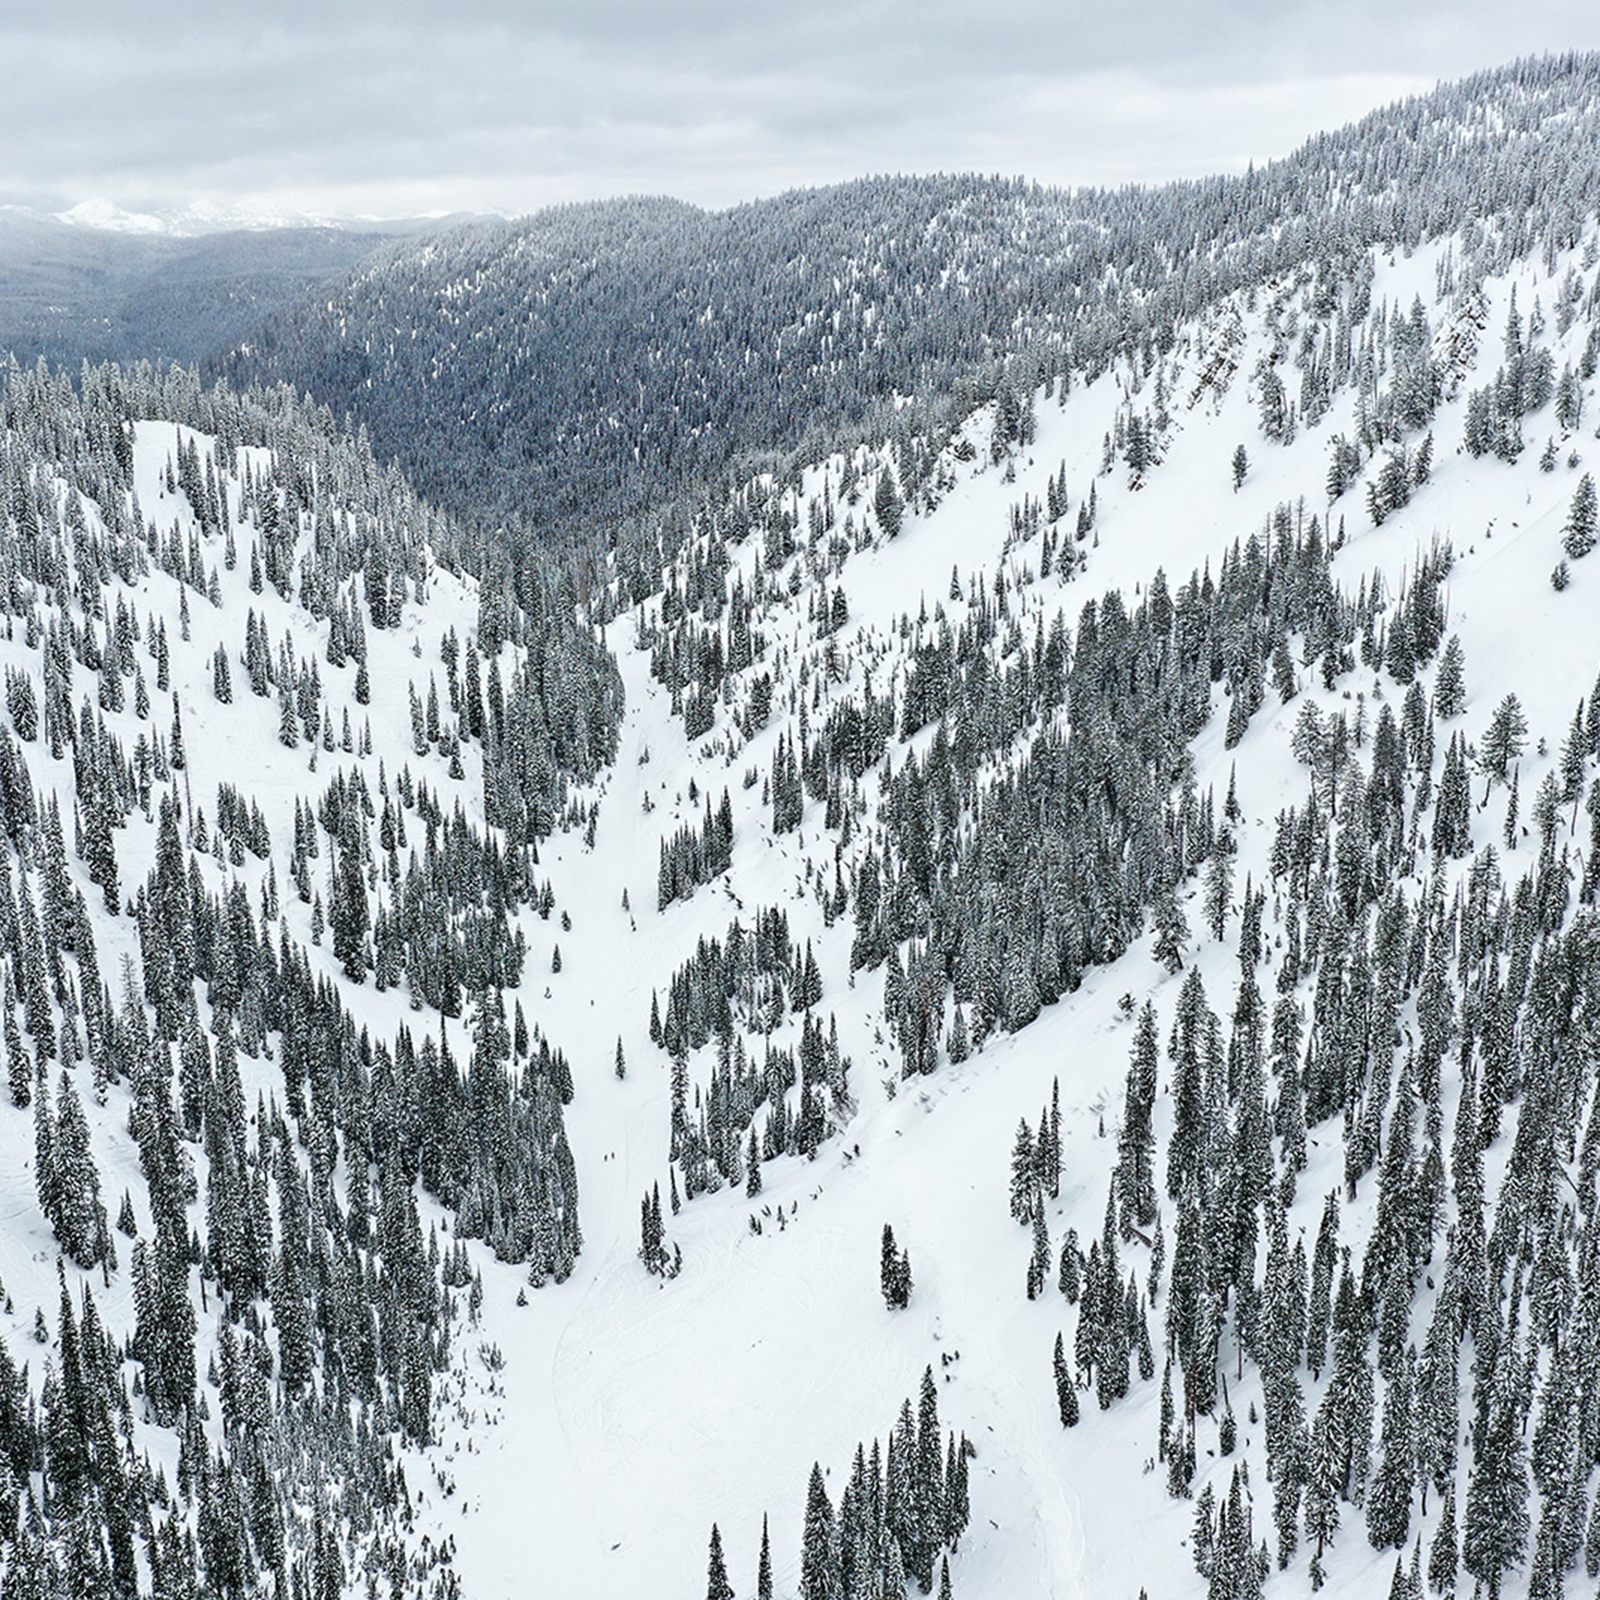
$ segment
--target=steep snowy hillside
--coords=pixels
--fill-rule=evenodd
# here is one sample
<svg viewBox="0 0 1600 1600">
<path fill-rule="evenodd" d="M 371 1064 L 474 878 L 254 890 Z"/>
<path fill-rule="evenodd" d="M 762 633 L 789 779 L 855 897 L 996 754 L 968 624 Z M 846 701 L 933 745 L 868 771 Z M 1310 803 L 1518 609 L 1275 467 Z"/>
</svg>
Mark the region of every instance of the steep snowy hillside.
<svg viewBox="0 0 1600 1600">
<path fill-rule="evenodd" d="M 582 1240 L 561 1104 L 572 1093 L 567 1060 L 499 996 L 516 985 L 526 948 L 508 908 L 548 897 L 532 866 L 572 776 L 591 777 L 613 737 L 615 674 L 581 631 L 552 623 L 527 645 L 501 594 L 447 568 L 470 548 L 398 480 L 288 396 L 204 395 L 185 373 L 89 373 L 82 387 L 13 368 L 4 397 L 6 731 L 0 741 L 5 844 L 0 860 L 5 1052 L 0 1441 L 8 1592 L 24 1595 L 308 1593 L 456 1593 L 449 1538 L 415 1536 L 407 1475 L 470 1371 L 491 1382 L 499 1356 L 476 1336 L 477 1271 L 456 1240 L 468 1234 L 537 1277 L 565 1277 Z"/>
<path fill-rule="evenodd" d="M 853 1452 L 876 1437 L 909 1484 L 923 1429 L 895 1421 L 931 1367 L 941 1426 L 967 1436 L 970 1520 L 949 1567 L 955 1592 L 1001 1596 L 1255 1591 L 1237 1552 L 1265 1543 L 1274 1591 L 1369 1594 L 1402 1556 L 1497 1575 L 1491 1444 L 1571 1423 L 1578 1445 L 1546 1445 L 1530 1529 L 1504 1551 L 1511 1589 L 1527 1583 L 1540 1537 L 1581 1560 L 1592 1416 L 1565 1376 L 1593 1338 L 1584 1307 L 1592 1158 L 1533 1130 L 1586 1123 L 1590 1008 L 1595 640 L 1583 560 L 1559 593 L 1550 580 L 1592 445 L 1594 244 L 1481 275 L 1493 249 L 1458 239 L 1331 280 L 1309 273 L 1224 303 L 1152 360 L 978 413 L 906 507 L 881 458 L 862 453 L 741 495 L 676 563 L 664 591 L 610 627 L 628 695 L 617 768 L 602 780 L 590 841 L 566 834 L 543 859 L 573 930 L 533 946 L 531 1015 L 571 1049 L 586 1249 L 566 1286 L 519 1309 L 511 1283 L 487 1279 L 485 1315 L 507 1357 L 495 1429 L 448 1435 L 463 1512 L 459 1567 L 472 1593 L 518 1594 L 530 1561 L 548 1557 L 571 1593 L 701 1593 L 712 1521 L 737 1594 L 754 1593 L 766 1516 L 775 1594 L 874 1593 L 891 1559 Z M 812 1461 L 837 1518 L 829 1572 L 802 1559 Z M 891 1311 L 879 1286 L 883 1225 L 912 1259 L 909 1307 Z M 1529 728 L 1499 780 L 1490 725 L 1512 694 Z M 1510 460 L 1465 447 L 1492 387 Z M 1059 1332 L 1080 1420 L 1063 1430 L 1051 1354 Z M 940 1547 L 890 1491 L 904 1556 Z M 1554 1194 L 1548 1214 L 1514 1210 L 1529 1181 Z M 656 1195 L 665 1236 L 658 1273 L 646 1270 Z M 1507 365 L 1538 402 L 1513 415 Z M 1217 1553 L 1193 1562 L 1198 1505 Z"/>
<path fill-rule="evenodd" d="M 2 403 L 0 993 L 7 1073 L 0 1127 L 0 1558 L 18 1595 L 651 1595 L 871 1600 L 917 1591 L 982 1596 L 1556 1593 L 1600 1571 L 1596 1169 L 1600 1162 L 1600 800 L 1594 545 L 1600 235 L 1575 212 L 1559 225 L 1476 223 L 1415 249 L 1321 255 L 1033 388 L 1008 383 L 952 433 L 906 431 L 712 499 L 685 533 L 595 558 L 581 601 L 457 528 L 287 391 L 234 397 L 179 372 L 8 373 Z"/>
</svg>

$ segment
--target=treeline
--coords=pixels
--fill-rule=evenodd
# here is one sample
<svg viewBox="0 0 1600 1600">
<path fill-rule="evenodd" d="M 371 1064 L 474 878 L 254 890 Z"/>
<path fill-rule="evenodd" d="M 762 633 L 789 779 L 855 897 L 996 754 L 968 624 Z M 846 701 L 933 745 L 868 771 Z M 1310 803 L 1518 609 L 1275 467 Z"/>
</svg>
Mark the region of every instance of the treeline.
<svg viewBox="0 0 1600 1600">
<path fill-rule="evenodd" d="M 849 1476 L 835 1507 L 828 1494 L 821 1463 L 814 1464 L 808 1486 L 803 1530 L 799 1595 L 805 1600 L 827 1600 L 830 1596 L 870 1594 L 900 1597 L 912 1581 L 922 1593 L 932 1593 L 937 1578 L 940 1600 L 952 1595 L 949 1561 L 970 1521 L 969 1462 L 978 1452 L 965 1435 L 941 1432 L 937 1386 L 931 1367 L 924 1369 L 917 1406 L 907 1397 L 884 1448 L 875 1437 L 870 1447 L 858 1443 Z M 730 1600 L 732 1593 L 719 1527 L 713 1524 L 708 1567 L 708 1600 Z M 771 1600 L 773 1593 L 769 1532 L 764 1518 L 755 1591 L 760 1600 Z"/>
<path fill-rule="evenodd" d="M 574 1085 L 568 1060 L 506 1001 L 526 954 L 512 913 L 553 903 L 534 875 L 539 840 L 612 752 L 621 699 L 614 664 L 577 620 L 485 573 L 474 634 L 442 638 L 444 701 L 431 691 L 405 761 L 375 759 L 367 716 L 370 641 L 423 618 L 442 569 L 483 550 L 288 394 L 233 396 L 179 372 L 87 370 L 76 388 L 43 369 L 12 373 L 0 399 L 0 605 L 7 642 L 6 729 L 0 729 L 0 1009 L 10 1101 L 31 1122 L 37 1202 L 62 1254 L 60 1313 L 34 1328 L 49 1357 L 34 1374 L 0 1353 L 6 1483 L 0 1490 L 0 1565 L 7 1591 L 24 1597 L 333 1594 L 354 1583 L 443 1600 L 457 1593 L 448 1544 L 419 1546 L 398 1448 L 437 1437 L 439 1384 L 483 1296 L 463 1243 L 478 1238 L 536 1285 L 567 1277 L 581 1248 L 576 1171 L 562 1119 Z M 240 747 L 297 751 L 293 825 L 276 838 L 250 783 L 223 777 L 206 816 L 180 709 L 237 689 Z M 134 494 L 134 432 L 150 416 L 178 424 L 151 517 Z M 383 1033 L 351 1013 L 349 988 L 369 982 L 436 1016 Z M 101 1122 L 125 1109 L 137 1181 L 109 1186 Z M 498 828 L 468 821 L 462 754 L 478 747 Z M 126 1336 L 104 1333 L 89 1272 L 134 1312 Z M 101 970 L 107 929 L 122 918 L 130 953 L 118 973 Z M 446 1207 L 453 1243 L 424 1221 L 427 1196 Z M 142 614 L 133 587 L 148 582 L 172 604 Z M 176 1451 L 177 1480 L 150 1465 Z"/>
</svg>

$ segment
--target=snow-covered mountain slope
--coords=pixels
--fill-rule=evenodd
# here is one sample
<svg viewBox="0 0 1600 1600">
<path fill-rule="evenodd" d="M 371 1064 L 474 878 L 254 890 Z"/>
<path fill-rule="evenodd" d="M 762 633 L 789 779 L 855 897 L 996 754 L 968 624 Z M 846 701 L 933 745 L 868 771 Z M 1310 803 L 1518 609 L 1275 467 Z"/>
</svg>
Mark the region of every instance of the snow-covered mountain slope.
<svg viewBox="0 0 1600 1600">
<path fill-rule="evenodd" d="M 1086 1390 L 1079 1427 L 1062 1430 L 1049 1361 L 1058 1330 L 1071 1352 L 1080 1311 L 1056 1291 L 1056 1259 L 1069 1226 L 1085 1244 L 1101 1235 L 1139 1006 L 1151 1001 L 1165 1043 L 1187 972 L 1201 972 L 1212 1008 L 1227 1019 L 1238 981 L 1239 904 L 1246 879 L 1265 890 L 1263 990 L 1282 962 L 1287 875 L 1271 866 L 1278 817 L 1305 804 L 1310 778 L 1290 747 L 1307 705 L 1365 727 L 1350 758 L 1365 768 L 1383 709 L 1400 716 L 1407 686 L 1352 657 L 1328 689 L 1299 636 L 1292 641 L 1294 700 L 1271 688 L 1233 749 L 1222 685 L 1191 750 L 1196 791 L 1238 800 L 1231 901 L 1220 942 L 1204 933 L 1203 869 L 1178 894 L 1196 938 L 1182 974 L 1153 959 L 1147 935 L 1015 1033 L 993 1032 L 976 1055 L 907 1079 L 883 1003 L 883 969 L 850 971 L 854 924 L 824 911 L 837 863 L 847 884 L 884 812 L 883 774 L 930 752 L 932 725 L 867 765 L 848 843 L 809 794 L 796 828 L 772 833 L 772 775 L 780 741 L 798 738 L 803 703 L 812 737 L 872 672 L 877 693 L 904 692 L 915 648 L 977 613 L 979 591 L 1006 594 L 994 655 L 1047 636 L 1058 613 L 1076 637 L 1083 601 L 1117 589 L 1131 611 L 1161 568 L 1174 591 L 1198 568 L 1219 577 L 1239 541 L 1278 542 L 1277 508 L 1302 544 L 1314 516 L 1340 545 L 1328 571 L 1348 600 L 1381 593 L 1380 632 L 1436 546 L 1454 551 L 1439 594 L 1445 628 L 1465 644 L 1466 707 L 1433 731 L 1434 791 L 1458 730 L 1479 750 L 1498 702 L 1516 693 L 1532 734 L 1518 771 L 1524 817 L 1600 667 L 1581 560 L 1563 593 L 1551 587 L 1569 508 L 1593 447 L 1589 427 L 1559 428 L 1549 402 L 1524 421 L 1529 446 L 1515 464 L 1460 449 L 1471 390 L 1492 380 L 1511 304 L 1553 303 L 1570 269 L 1592 305 L 1593 246 L 1488 278 L 1483 301 L 1450 289 L 1455 242 L 1377 262 L 1370 303 L 1404 317 L 1421 294 L 1447 400 L 1403 442 L 1434 438 L 1431 475 L 1375 527 L 1361 492 L 1385 461 L 1381 450 L 1330 507 L 1325 493 L 1331 436 L 1356 432 L 1387 372 L 1337 391 L 1326 414 L 1282 444 L 1261 436 L 1262 363 L 1307 317 L 1311 277 L 1220 306 L 1158 365 L 1168 422 L 1137 487 L 1122 457 L 1101 472 L 1118 417 L 1158 410 L 1156 371 L 1116 370 L 1064 396 L 1032 395 L 1033 437 L 990 456 L 993 408 L 973 418 L 891 540 L 869 512 L 879 463 L 838 459 L 742 507 L 767 529 L 729 544 L 725 589 L 766 590 L 748 622 L 766 641 L 759 661 L 715 687 L 710 727 L 688 743 L 647 650 L 671 636 L 654 599 L 610 627 L 629 697 L 618 763 L 603 783 L 592 849 L 569 835 L 544 856 L 559 901 L 575 908 L 558 975 L 536 944 L 533 1016 L 572 1048 L 579 1091 L 570 1116 L 584 1199 L 586 1250 L 567 1286 L 518 1310 L 490 1283 L 485 1306 L 508 1358 L 499 1428 L 460 1433 L 454 1469 L 469 1526 L 458 1557 L 470 1591 L 514 1595 L 531 1551 L 548 1552 L 572 1593 L 700 1592 L 707 1525 L 717 1520 L 737 1593 L 753 1592 L 762 1515 L 771 1513 L 776 1593 L 798 1593 L 805 1479 L 817 1459 L 837 1505 L 857 1440 L 888 1437 L 899 1402 L 933 1366 L 944 1421 L 972 1439 L 972 1521 L 951 1568 L 958 1593 L 1053 1596 L 1182 1592 L 1203 1587 L 1189 1556 L 1193 1500 L 1171 1498 L 1161 1449 L 1161 1348 L 1176 1225 L 1163 1191 L 1166 1267 L 1149 1310 L 1156 1374 L 1102 1412 Z M 850 1084 L 814 1160 L 769 1160 L 756 1198 L 736 1180 L 664 1217 L 683 1270 L 660 1280 L 639 1266 L 638 1200 L 654 1185 L 669 1194 L 670 1054 L 649 1042 L 650 1009 L 694 948 L 764 905 L 783 909 L 796 947 L 812 943 Z M 1274 1546 L 1258 1370 L 1238 1352 L 1231 1308 L 1219 1341 L 1239 1443 L 1222 1457 L 1215 1418 L 1199 1417 L 1192 1493 L 1226 1498 L 1234 1465 L 1249 1462 L 1257 1538 Z M 1046 1200 L 1050 1285 L 1038 1300 L 1024 1294 L 1031 1239 L 1007 1207 L 1018 1118 L 1035 1127 L 1060 1082 L 1061 1193 Z M 730 869 L 657 912 L 661 840 L 700 821 L 726 785 L 734 824 Z M 1343 1188 L 1345 1143 L 1338 1117 L 1312 1126 L 1286 1229 L 1311 1255 L 1326 1194 Z M 1373 1552 L 1356 1507 L 1343 1505 L 1345 1529 L 1321 1559 L 1334 1593 L 1363 1594 L 1388 1581 L 1394 1556 Z M 1511 884 L 1539 855 L 1526 823 L 1504 849 L 1505 786 L 1472 776 L 1473 844 L 1496 844 Z M 907 1311 L 888 1311 L 879 1292 L 879 1234 L 886 1221 L 912 1255 L 915 1288 Z M 1048 503 L 1063 474 L 1068 498 L 1050 577 L 1038 578 L 1043 532 L 1019 538 L 1013 510 Z M 1427 810 L 1395 884 L 1415 915 L 1431 885 Z M 1445 1251 L 1443 1202 L 1427 1268 L 1419 1263 L 1411 1334 L 1421 1348 Z M 1342 1222 L 1358 1273 L 1379 1186 L 1367 1172 Z M 1575 869 L 1589 859 L 1588 816 L 1563 804 L 1552 835 Z M 1580 367 L 1591 323 L 1578 315 L 1561 335 L 1543 330 L 1557 370 Z M 1173 1063 L 1163 1059 L 1154 1119 L 1159 1170 L 1173 1129 Z M 775 711 L 762 729 L 743 731 L 752 681 L 773 675 Z M 1304 1590 L 1311 1544 L 1301 1545 L 1273 1589 Z M 1452 1054 L 1439 1101 L 1446 1134 L 1454 1126 L 1459 1079 Z M 818 597 L 844 592 L 844 626 L 818 629 Z M 709 1087 L 716 1042 L 689 1054 L 692 1082 Z M 1120 1244 L 1144 1291 L 1150 1250 L 1135 1237 Z M 1446 907 L 1470 857 L 1439 857 Z M 1436 1492 L 1420 1520 L 1425 1561 L 1441 1514 Z M 693 557 L 681 562 L 668 594 L 699 590 Z M 800 551 L 773 562 L 785 510 Z M 1092 484 L 1095 520 L 1080 541 L 1073 529 Z M 1310 1415 L 1328 1387 L 1327 1369 L 1304 1385 Z M 794 1049 L 801 1027 L 791 1015 L 771 1040 Z M 1414 992 L 1401 1008 L 1402 1037 L 1415 1039 Z M 1311 979 L 1288 991 L 1313 1020 Z M 1510 1127 L 1484 1160 L 1497 1178 Z M 1464 1516 L 1471 1454 L 1463 1450 L 1458 1492 Z M 1230 464 L 1240 443 L 1249 459 L 1236 489 Z M 611 1072 L 619 1036 L 628 1077 Z"/>
<path fill-rule="evenodd" d="M 448 1539 L 416 1540 L 399 1450 L 426 1442 L 451 1390 L 433 1374 L 492 1373 L 495 1353 L 469 1336 L 474 1270 L 446 1230 L 460 1226 L 538 1274 L 565 1276 L 577 1245 L 576 1196 L 560 1111 L 568 1067 L 524 1022 L 481 998 L 515 981 L 524 948 L 502 909 L 541 889 L 530 873 L 534 812 L 548 818 L 570 773 L 588 777 L 607 750 L 609 715 L 574 686 L 567 664 L 593 660 L 593 690 L 612 692 L 588 641 L 556 625 L 526 649 L 508 639 L 504 609 L 452 567 L 465 543 L 396 478 L 288 397 L 203 396 L 188 373 L 91 374 L 78 395 L 62 380 L 12 371 L 6 395 L 6 673 L 4 938 L 7 1095 L 3 1173 L 8 1586 L 20 1594 L 335 1592 L 384 1572 L 394 1593 L 454 1593 Z M 483 642 L 500 781 L 516 791 L 516 843 L 484 834 L 484 764 L 455 714 L 439 718 L 437 680 L 472 694 L 484 727 L 477 643 Z M 461 1023 L 463 986 L 480 999 L 476 1049 Z M 508 1059 L 522 1062 L 515 1096 L 501 1073 Z M 472 1060 L 472 1106 L 455 1068 Z M 412 1182 L 428 1171 L 420 1218 Z"/>
<path fill-rule="evenodd" d="M 736 1595 L 757 1594 L 765 1518 L 773 1595 L 880 1597 L 903 1574 L 971 1596 L 1371 1593 L 1417 1550 L 1428 1579 L 1546 1594 L 1584 1550 L 1600 1416 L 1592 1402 L 1595 1122 L 1595 633 L 1583 503 L 1594 440 L 1597 260 L 1593 225 L 1537 246 L 1481 229 L 1406 253 L 1325 261 L 1231 297 L 1087 379 L 998 394 L 952 437 L 842 454 L 709 507 L 655 574 L 597 574 L 583 615 L 495 578 L 496 560 L 288 396 L 205 395 L 183 374 L 9 375 L 0 571 L 9 728 L 0 756 L 8 1100 L 0 1109 L 0 1334 L 0 1484 L 7 1583 L 34 1592 L 159 1593 L 701 1594 L 712 1525 Z"/>
</svg>

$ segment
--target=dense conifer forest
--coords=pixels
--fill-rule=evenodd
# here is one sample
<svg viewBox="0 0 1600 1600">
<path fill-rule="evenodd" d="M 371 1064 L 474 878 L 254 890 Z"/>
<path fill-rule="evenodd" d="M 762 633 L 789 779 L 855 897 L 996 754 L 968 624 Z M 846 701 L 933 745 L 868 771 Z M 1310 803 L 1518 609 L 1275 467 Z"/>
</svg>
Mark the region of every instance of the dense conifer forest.
<svg viewBox="0 0 1600 1600">
<path fill-rule="evenodd" d="M 1074 196 L 973 179 L 876 180 L 709 215 L 662 201 L 591 207 L 402 246 L 232 352 L 219 384 L 177 366 L 6 367 L 0 392 L 0 1032 L 0 1574 L 18 1597 L 470 1597 L 536 1588 L 850 1600 L 1041 1592 L 1562 1596 L 1600 1572 L 1596 1173 L 1600 1168 L 1600 667 L 1591 626 L 1600 333 L 1599 64 L 1591 57 L 1525 62 L 1379 113 L 1242 179 Z"/>
<path fill-rule="evenodd" d="M 1569 244 L 1597 198 L 1594 59 L 1564 56 L 1517 63 L 1381 111 L 1246 175 L 1165 186 L 1067 192 L 981 177 L 875 178 L 707 213 L 667 199 L 641 199 L 557 208 L 531 219 L 399 243 L 255 330 L 214 367 L 234 380 L 283 379 L 366 425 L 381 456 L 398 458 L 421 490 L 464 516 L 526 528 L 546 541 L 574 527 L 607 534 L 668 503 L 686 515 L 705 494 L 758 465 L 803 463 L 862 435 L 942 435 L 1002 384 L 1023 395 L 1053 372 L 1095 376 L 1130 345 L 1167 347 L 1177 328 L 1234 289 L 1307 264 L 1336 277 L 1377 244 L 1408 244 L 1487 222 L 1512 258 L 1537 239 Z"/>
</svg>

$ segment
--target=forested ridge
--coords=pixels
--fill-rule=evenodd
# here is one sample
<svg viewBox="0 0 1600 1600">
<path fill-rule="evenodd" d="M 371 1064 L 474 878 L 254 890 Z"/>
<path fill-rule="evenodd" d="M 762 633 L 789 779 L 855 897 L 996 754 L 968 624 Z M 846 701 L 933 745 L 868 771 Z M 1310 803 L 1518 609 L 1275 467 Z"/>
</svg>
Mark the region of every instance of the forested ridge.
<svg viewBox="0 0 1600 1600">
<path fill-rule="evenodd" d="M 4 1344 L 6 1589 L 17 1594 L 335 1594 L 358 1580 L 401 1592 L 455 1593 L 448 1548 L 416 1543 L 399 1445 L 429 1441 L 453 1342 L 471 1335 L 482 1285 L 458 1240 L 478 1237 L 537 1284 L 566 1277 L 581 1246 L 575 1177 L 561 1113 L 573 1090 L 567 1058 L 501 998 L 519 984 L 526 946 L 510 915 L 522 904 L 551 909 L 534 866 L 572 780 L 589 780 L 609 753 L 619 707 L 613 667 L 581 626 L 547 615 L 534 622 L 499 590 L 452 572 L 474 549 L 391 472 L 286 393 L 235 398 L 179 371 L 87 369 L 80 384 L 11 367 L 3 397 L 6 730 L 0 732 L 5 837 L 0 892 L 9 1119 L 32 1127 L 29 1186 L 59 1253 L 59 1303 L 37 1305 L 30 1337 Z M 425 710 L 412 687 L 413 726 L 373 726 L 373 642 L 409 624 L 442 592 L 452 619 L 474 624 L 463 660 L 454 626 L 439 631 Z M 302 772 L 289 828 L 284 790 L 256 790 L 263 743 Z M 406 995 L 395 1027 L 356 1019 L 346 997 L 367 987 Z M 455 1238 L 420 1223 L 417 1195 L 437 1197 Z"/>
<path fill-rule="evenodd" d="M 1567 242 L 1596 197 L 1595 57 L 1563 56 L 1518 62 L 1385 109 L 1245 175 L 1163 186 L 1068 192 L 982 177 L 874 178 L 709 212 L 662 198 L 585 204 L 397 246 L 267 322 L 212 366 L 235 380 L 284 379 L 367 426 L 380 456 L 397 458 L 424 492 L 470 519 L 524 528 L 543 540 L 691 507 L 728 477 L 765 462 L 804 462 L 857 435 L 947 430 L 1009 374 L 1027 388 L 1051 372 L 1100 373 L 1116 351 L 1169 342 L 1177 327 L 1230 290 L 1303 263 L 1347 263 L 1376 243 L 1411 244 L 1476 223 L 1490 224 L 1514 255 L 1536 235 Z"/>
<path fill-rule="evenodd" d="M 0 1573 L 18 1596 L 491 1596 L 510 1585 L 858 1600 L 922 1593 L 1465 1594 L 1576 1593 L 1600 1571 L 1595 1175 L 1600 1163 L 1600 668 L 1591 633 L 1600 330 L 1595 58 L 1523 62 L 1377 114 L 1243 179 L 1074 196 L 974 178 L 871 180 L 708 215 L 670 202 L 620 202 L 400 246 L 228 358 L 233 387 L 176 367 L 7 368 L 0 396 L 0 1035 Z"/>
</svg>

